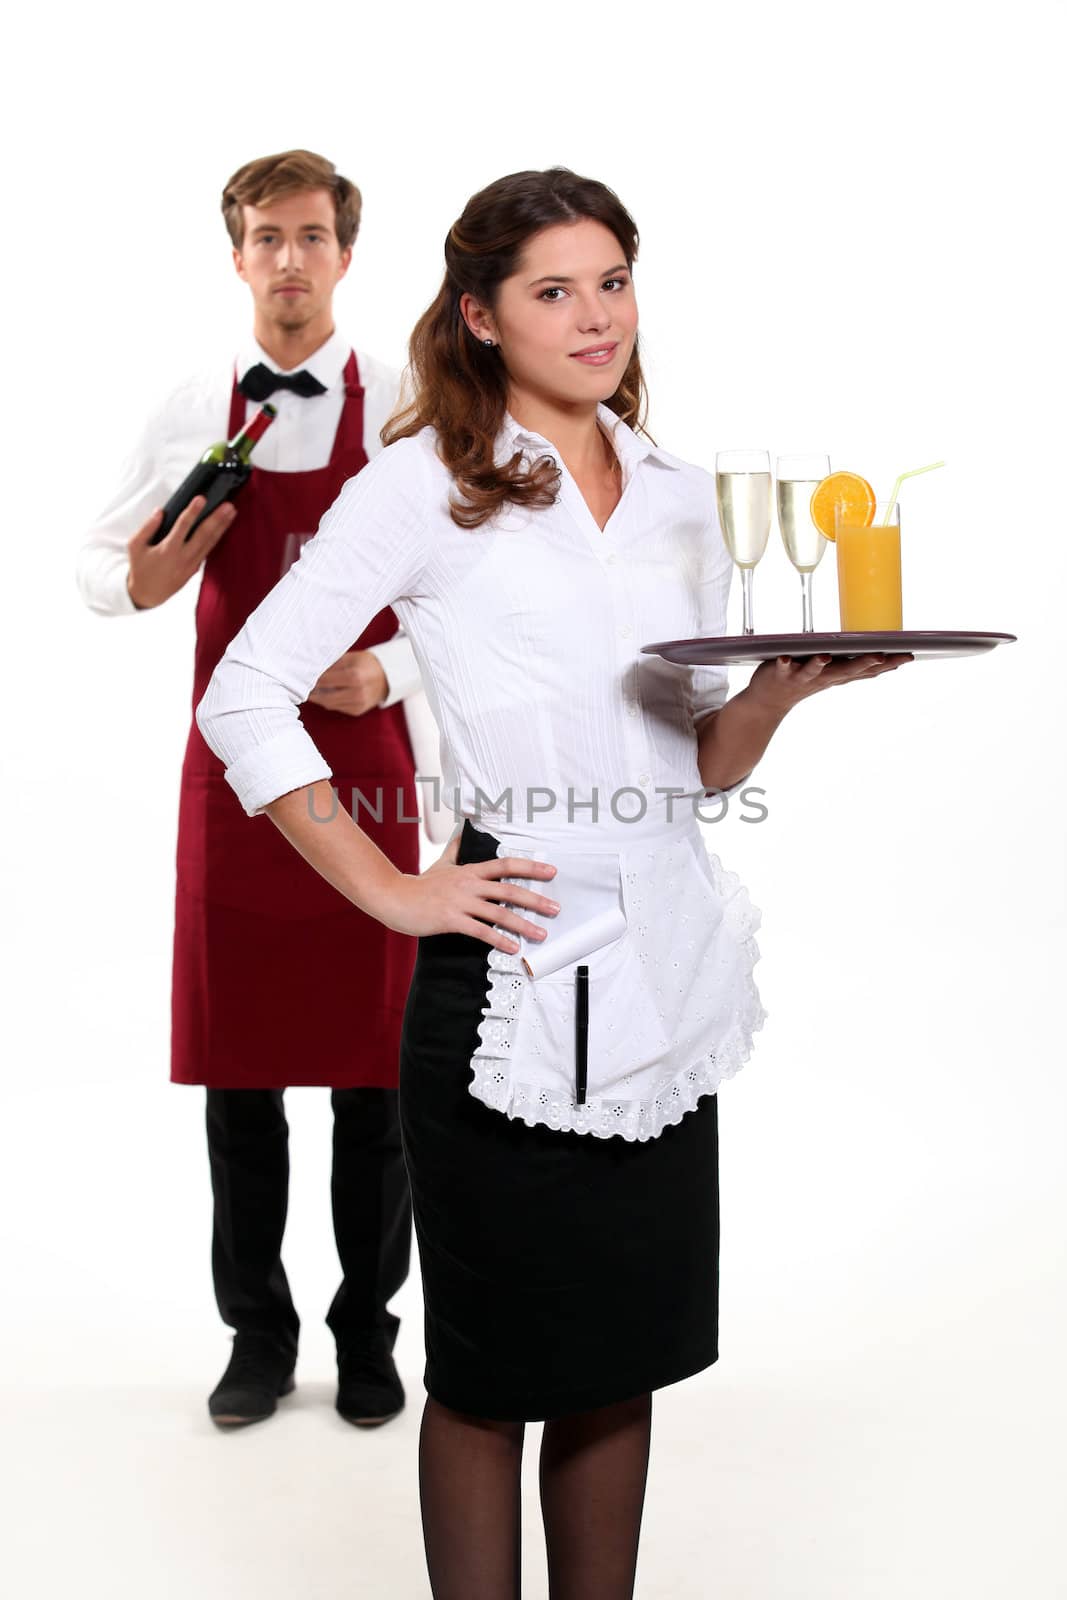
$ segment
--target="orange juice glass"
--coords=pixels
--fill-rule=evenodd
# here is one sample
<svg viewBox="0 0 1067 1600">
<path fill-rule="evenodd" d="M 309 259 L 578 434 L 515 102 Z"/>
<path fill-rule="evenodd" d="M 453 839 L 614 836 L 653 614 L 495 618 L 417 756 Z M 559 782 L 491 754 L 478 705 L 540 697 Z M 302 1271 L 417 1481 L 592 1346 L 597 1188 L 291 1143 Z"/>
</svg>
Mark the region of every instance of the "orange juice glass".
<svg viewBox="0 0 1067 1600">
<path fill-rule="evenodd" d="M 857 514 L 838 509 L 835 519 L 836 551 L 841 631 L 889 631 L 902 629 L 902 605 L 899 506 L 897 501 L 886 521 L 886 505 L 875 505 L 873 522 L 863 526 Z"/>
</svg>

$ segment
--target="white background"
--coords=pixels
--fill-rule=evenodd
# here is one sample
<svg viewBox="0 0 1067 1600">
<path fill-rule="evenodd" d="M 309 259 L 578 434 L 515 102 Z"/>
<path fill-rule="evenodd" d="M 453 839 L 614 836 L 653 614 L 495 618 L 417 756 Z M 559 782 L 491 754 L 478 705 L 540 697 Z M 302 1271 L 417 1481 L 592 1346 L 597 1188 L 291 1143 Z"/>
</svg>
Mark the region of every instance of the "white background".
<svg viewBox="0 0 1067 1600">
<path fill-rule="evenodd" d="M 331 1342 L 321 1320 L 337 1282 L 328 1208 L 328 1094 L 291 1091 L 293 1183 L 286 1261 L 304 1325 L 299 1406 L 235 1440 L 211 1431 L 203 1402 L 229 1350 L 209 1286 L 210 1203 L 201 1091 L 168 1085 L 169 968 L 178 774 L 190 708 L 193 589 L 151 616 L 103 621 L 83 609 L 72 580 L 77 542 L 110 491 L 146 405 L 191 367 L 234 346 L 250 317 L 217 207 L 223 180 L 246 159 L 297 144 L 323 151 L 362 187 L 365 219 L 337 310 L 353 341 L 395 364 L 441 277 L 443 236 L 471 193 L 506 172 L 561 163 L 611 184 L 637 219 L 642 241 L 636 276 L 656 440 L 709 467 L 718 448 L 819 449 L 886 492 L 899 471 L 944 457 L 949 466 L 903 488 L 904 623 L 1003 630 L 1020 637 L 986 658 L 923 664 L 821 696 L 790 715 L 758 770 L 769 820 L 718 824 L 713 845 L 763 910 L 758 978 L 769 1017 L 749 1066 L 722 1090 L 722 1358 L 707 1374 L 661 1397 L 638 1594 L 707 1597 L 1062 1595 L 1067 1585 L 1049 1520 L 1062 1498 L 1063 1381 L 1062 768 L 1063 442 L 1061 4 L 614 6 L 544 1 L 500 10 L 337 6 L 38 7 L 23 19 L 7 106 L 5 696 L 3 1207 L 5 1438 L 18 1529 L 3 1558 L 18 1594 L 60 1594 L 76 1559 L 86 1595 L 183 1595 L 424 1595 L 413 1473 L 422 1358 L 417 1272 L 398 1301 L 409 1411 L 372 1443 L 332 1417 Z M 774 532 L 754 586 L 759 628 L 799 626 L 799 585 Z M 816 627 L 837 625 L 832 557 L 815 576 Z M 539 1594 L 535 1489 L 528 1482 L 530 1595 Z"/>
</svg>

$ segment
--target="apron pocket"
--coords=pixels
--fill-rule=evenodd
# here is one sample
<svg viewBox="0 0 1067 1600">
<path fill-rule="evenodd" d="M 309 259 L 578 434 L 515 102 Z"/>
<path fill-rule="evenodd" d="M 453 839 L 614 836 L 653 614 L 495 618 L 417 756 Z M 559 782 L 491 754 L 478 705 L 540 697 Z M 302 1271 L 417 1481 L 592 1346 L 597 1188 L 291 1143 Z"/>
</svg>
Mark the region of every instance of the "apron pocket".
<svg viewBox="0 0 1067 1600">
<path fill-rule="evenodd" d="M 535 984 L 565 985 L 573 991 L 578 967 L 586 966 L 591 995 L 598 983 L 608 978 L 625 963 L 628 948 L 627 923 L 619 858 L 614 854 L 569 855 L 558 851 L 553 863 L 558 871 L 552 880 L 522 879 L 523 885 L 549 895 L 560 903 L 560 912 L 553 917 L 518 907 L 522 915 L 547 929 L 545 940 L 537 941 L 520 936 L 520 956 L 528 977 Z M 551 845 L 540 852 L 553 861 Z"/>
</svg>

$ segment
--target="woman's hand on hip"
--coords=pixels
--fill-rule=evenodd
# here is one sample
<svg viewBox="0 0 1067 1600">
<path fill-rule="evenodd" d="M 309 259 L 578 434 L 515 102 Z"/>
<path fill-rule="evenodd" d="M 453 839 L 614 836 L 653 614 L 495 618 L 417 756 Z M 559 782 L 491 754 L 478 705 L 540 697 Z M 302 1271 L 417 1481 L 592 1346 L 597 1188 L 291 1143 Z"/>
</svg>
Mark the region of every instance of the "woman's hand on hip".
<svg viewBox="0 0 1067 1600">
<path fill-rule="evenodd" d="M 493 928 L 493 924 L 528 939 L 543 940 L 546 930 L 522 917 L 516 907 L 554 916 L 560 908 L 555 901 L 533 889 L 500 881 L 505 878 L 551 879 L 557 871 L 554 865 L 521 857 L 506 857 L 456 865 L 460 837 L 457 833 L 434 864 L 420 875 L 402 874 L 389 885 L 388 906 L 373 913 L 394 930 L 420 936 L 450 932 L 467 934 L 508 953 L 517 953 L 518 941 Z"/>
</svg>

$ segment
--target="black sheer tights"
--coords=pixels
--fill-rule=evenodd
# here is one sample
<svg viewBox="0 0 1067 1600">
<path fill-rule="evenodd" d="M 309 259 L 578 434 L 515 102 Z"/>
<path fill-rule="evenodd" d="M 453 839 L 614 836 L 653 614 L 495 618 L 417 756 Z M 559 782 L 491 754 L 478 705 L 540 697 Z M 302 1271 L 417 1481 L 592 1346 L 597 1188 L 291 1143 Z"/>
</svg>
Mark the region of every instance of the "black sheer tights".
<svg viewBox="0 0 1067 1600">
<path fill-rule="evenodd" d="M 539 1472 L 551 1600 L 632 1600 L 651 1433 L 651 1394 L 614 1405 L 553 1419 L 544 1423 Z M 458 1413 L 428 1398 L 422 1421 L 419 1458 L 421 1507 L 427 1563 L 434 1600 L 521 1600 L 521 1469 L 525 1424 L 484 1420 Z"/>
</svg>

